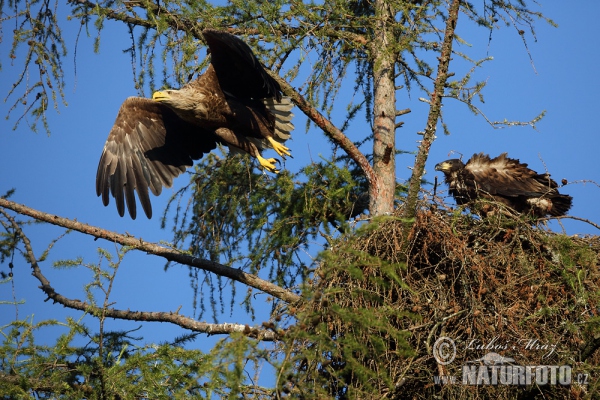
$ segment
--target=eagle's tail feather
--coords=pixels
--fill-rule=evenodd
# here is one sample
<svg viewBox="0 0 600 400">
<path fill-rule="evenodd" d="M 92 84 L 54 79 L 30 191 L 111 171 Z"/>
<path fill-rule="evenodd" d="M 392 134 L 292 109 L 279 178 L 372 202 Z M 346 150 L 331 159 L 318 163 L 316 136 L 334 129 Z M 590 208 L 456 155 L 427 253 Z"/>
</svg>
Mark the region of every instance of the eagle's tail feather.
<svg viewBox="0 0 600 400">
<path fill-rule="evenodd" d="M 291 121 L 294 115 L 291 111 L 294 105 L 289 97 L 282 97 L 280 102 L 273 98 L 264 99 L 264 103 L 267 108 L 275 117 L 275 135 L 274 139 L 282 143 L 291 138 L 291 131 L 295 128 Z"/>
<path fill-rule="evenodd" d="M 554 216 L 560 216 L 565 215 L 572 205 L 572 196 L 559 194 L 551 197 L 552 203 L 552 207 L 548 214 Z"/>
<path fill-rule="evenodd" d="M 275 141 L 282 144 L 286 141 L 291 138 L 291 131 L 295 128 L 291 121 L 294 115 L 291 111 L 294 105 L 289 97 L 283 97 L 279 102 L 274 98 L 263 99 L 263 101 L 266 107 L 275 117 L 275 130 L 273 138 Z M 262 138 L 246 137 L 261 151 L 268 148 L 275 148 L 269 140 Z M 246 152 L 229 145 L 231 154 L 242 153 Z M 289 150 L 284 145 L 284 149 Z M 281 156 L 282 154 L 278 151 Z"/>
</svg>

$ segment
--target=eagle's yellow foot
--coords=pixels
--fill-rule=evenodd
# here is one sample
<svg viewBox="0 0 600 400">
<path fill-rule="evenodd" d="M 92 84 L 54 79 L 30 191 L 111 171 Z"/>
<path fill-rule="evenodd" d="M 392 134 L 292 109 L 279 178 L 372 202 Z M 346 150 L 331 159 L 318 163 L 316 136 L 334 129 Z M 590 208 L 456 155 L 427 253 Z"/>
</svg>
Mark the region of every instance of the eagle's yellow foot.
<svg viewBox="0 0 600 400">
<path fill-rule="evenodd" d="M 279 170 L 276 169 L 275 165 L 278 161 L 278 160 L 274 158 L 266 159 L 260 156 L 260 155 L 256 155 L 258 156 L 256 157 L 260 164 L 260 166 L 270 172 L 275 173 L 279 173 Z"/>
<path fill-rule="evenodd" d="M 281 157 L 285 158 L 286 156 L 290 156 L 291 158 L 291 153 L 289 148 L 288 148 L 271 137 L 267 137 L 267 139 L 271 144 L 273 148 Z"/>
</svg>

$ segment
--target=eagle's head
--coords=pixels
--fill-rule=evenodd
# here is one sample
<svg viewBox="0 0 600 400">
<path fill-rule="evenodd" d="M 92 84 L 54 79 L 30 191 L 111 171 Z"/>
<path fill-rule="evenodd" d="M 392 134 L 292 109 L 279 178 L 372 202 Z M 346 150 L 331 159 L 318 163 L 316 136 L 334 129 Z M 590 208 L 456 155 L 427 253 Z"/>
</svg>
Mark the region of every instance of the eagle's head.
<svg viewBox="0 0 600 400">
<path fill-rule="evenodd" d="M 170 89 L 155 92 L 153 95 L 153 100 L 166 105 L 178 114 L 182 119 L 195 118 L 205 118 L 207 111 L 205 105 L 205 96 L 202 92 L 186 86 L 178 90 Z"/>
<path fill-rule="evenodd" d="M 465 164 L 459 159 L 450 159 L 439 163 L 435 166 L 435 170 L 443 172 L 445 174 L 450 174 L 459 170 L 463 168 L 464 168 Z"/>
</svg>

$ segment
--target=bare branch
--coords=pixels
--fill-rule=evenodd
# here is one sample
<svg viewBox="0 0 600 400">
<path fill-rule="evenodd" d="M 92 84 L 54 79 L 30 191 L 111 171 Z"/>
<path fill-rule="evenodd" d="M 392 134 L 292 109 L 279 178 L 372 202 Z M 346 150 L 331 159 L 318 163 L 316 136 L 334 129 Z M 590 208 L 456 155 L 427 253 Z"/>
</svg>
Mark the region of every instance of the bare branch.
<svg viewBox="0 0 600 400">
<path fill-rule="evenodd" d="M 115 243 L 159 256 L 171 261 L 208 271 L 234 280 L 267 293 L 288 303 L 295 303 L 301 301 L 301 297 L 294 293 L 269 282 L 235 268 L 231 268 L 215 262 L 194 257 L 175 249 L 171 249 L 155 244 L 143 241 L 143 239 L 121 234 L 58 216 L 45 213 L 0 197 L 0 206 L 14 211 L 20 214 L 29 216 L 35 219 L 70 229 Z"/>
<path fill-rule="evenodd" d="M 562 215 L 564 216 L 559 216 L 551 217 L 540 219 L 541 220 L 556 220 L 567 219 L 571 219 L 587 223 L 596 228 L 600 230 L 600 225 L 595 223 L 588 219 L 567 215 Z"/>
<path fill-rule="evenodd" d="M 476 115 L 480 115 L 492 128 L 497 129 L 501 129 L 505 127 L 522 126 L 529 126 L 537 130 L 536 124 L 545 116 L 546 112 L 544 109 L 540 114 L 529 121 L 510 121 L 506 119 L 502 121 L 493 121 L 489 119 L 485 113 L 471 102 L 470 99 L 463 99 L 456 96 L 450 95 L 445 95 L 442 97 L 450 98 L 454 99 L 465 104 Z"/>
<path fill-rule="evenodd" d="M 56 292 L 42 272 L 33 251 L 30 240 L 24 233 L 18 223 L 5 210 L 0 210 L 1 214 L 8 220 L 21 239 L 25 247 L 26 258 L 33 270 L 32 275 L 40 281 L 42 289 L 49 299 L 66 307 L 83 311 L 106 318 L 114 318 L 127 320 L 142 321 L 169 322 L 189 330 L 211 334 L 228 334 L 236 332 L 242 332 L 252 337 L 267 341 L 275 340 L 278 336 L 276 332 L 270 330 L 251 328 L 247 325 L 226 323 L 220 324 L 212 324 L 198 321 L 194 319 L 180 315 L 176 312 L 150 312 L 123 310 L 108 308 L 106 304 L 101 308 L 76 299 L 70 299 Z"/>
</svg>

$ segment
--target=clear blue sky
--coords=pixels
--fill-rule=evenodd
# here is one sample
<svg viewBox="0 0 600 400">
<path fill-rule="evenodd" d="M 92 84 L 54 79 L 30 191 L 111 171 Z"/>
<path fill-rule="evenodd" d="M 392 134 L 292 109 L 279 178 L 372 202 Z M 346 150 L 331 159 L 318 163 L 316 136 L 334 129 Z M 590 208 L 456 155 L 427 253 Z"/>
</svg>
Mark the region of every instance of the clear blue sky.
<svg viewBox="0 0 600 400">
<path fill-rule="evenodd" d="M 459 33 L 473 44 L 454 47 L 477 60 L 491 55 L 495 58 L 476 72 L 477 80 L 487 80 L 488 86 L 484 91 L 486 102 L 479 105 L 491 120 L 528 120 L 547 109 L 547 115 L 538 125 L 538 132 L 528 127 L 495 130 L 456 101 L 446 100 L 444 121 L 453 133 L 448 137 L 439 131 L 427 165 L 427 180 L 434 181 L 434 164 L 447 158 L 451 150 L 463 153 L 466 158 L 479 151 L 495 156 L 504 151 L 542 173 L 545 165 L 556 181 L 566 178 L 570 182 L 589 180 L 600 182 L 598 163 L 599 133 L 596 114 L 599 104 L 600 80 L 598 76 L 600 28 L 596 20 L 600 12 L 600 2 L 590 1 L 567 6 L 564 2 L 543 1 L 542 11 L 560 25 L 557 29 L 539 21 L 536 40 L 527 35 L 535 71 L 520 37 L 511 28 L 495 31 L 490 43 L 483 29 L 476 35 L 459 20 Z M 0 193 L 17 188 L 12 200 L 37 209 L 155 242 L 171 239 L 170 231 L 159 229 L 159 216 L 173 190 L 166 189 L 160 198 L 153 198 L 154 220 L 148 220 L 141 214 L 136 221 L 118 217 L 114 203 L 105 208 L 95 194 L 95 175 L 100 153 L 121 103 L 128 96 L 137 95 L 132 78 L 130 57 L 121 50 L 130 46 L 126 26 L 107 21 L 99 54 L 92 53 L 92 39 L 81 37 L 75 59 L 73 51 L 78 22 L 64 22 L 64 32 L 70 53 L 64 60 L 68 106 L 47 111 L 52 135 L 31 133 L 25 121 L 13 132 L 18 110 L 9 121 L 4 119 L 12 99 L 0 106 Z M 141 254 L 129 254 L 120 269 L 112 298 L 116 308 L 149 311 L 172 311 L 181 306 L 181 314 L 192 316 L 192 297 L 187 268 L 176 266 L 165 273 L 163 260 Z M 92 276 L 84 269 L 65 271 L 51 270 L 51 261 L 82 256 L 89 262 L 97 262 L 96 247 L 101 246 L 113 251 L 115 246 L 73 232 L 57 244 L 49 260 L 41 264 L 45 274 L 60 293 L 72 298 L 84 298 L 82 287 Z M 36 321 L 80 314 L 43 301 L 44 297 L 24 260 L 19 257 L 15 263 L 15 298 L 27 300 L 18 310 L 20 318 L 34 314 Z M 406 123 L 397 133 L 398 149 L 416 151 L 417 132 L 424 129 L 427 104 L 417 100 L 424 95 L 414 90 L 409 96 L 404 92 L 399 93 L 398 108 L 411 108 L 413 112 L 401 118 Z M 295 157 L 285 167 L 295 170 L 309 157 L 328 156 L 328 147 L 319 130 L 303 131 L 304 120 L 296 110 L 298 128 L 290 146 Z M 600 223 L 597 201 L 600 189 L 593 184 L 578 183 L 560 190 L 575 197 L 570 214 Z M 3 69 L 0 73 L 0 98 L 4 99 L 22 64 L 17 60 L 13 65 L 8 58 L 12 27 L 6 26 L 0 46 L 0 53 Z M 27 230 L 38 256 L 61 231 L 52 226 L 29 226 Z M 142 332 L 147 342 L 166 340 L 182 332 L 165 324 L 147 324 Z M 409 178 L 414 155 L 405 154 L 397 158 L 398 181 L 402 182 Z M 581 222 L 564 221 L 568 233 L 599 234 L 594 228 Z M 368 128 L 359 117 L 348 133 L 355 141 L 367 134 Z M 229 316 L 228 310 L 220 322 L 261 323 L 261 316 L 254 322 L 242 313 Z M 0 326 L 15 318 L 15 307 L 4 306 L 0 316 Z M 0 285 L 0 300 L 12 300 L 11 286 Z M 109 327 L 135 328 L 139 323 L 109 321 Z M 451 66 L 458 77 L 466 71 L 463 63 Z M 176 182 L 176 189 L 188 182 L 182 177 Z M 333 122 L 342 122 L 343 116 L 337 115 Z"/>
</svg>

